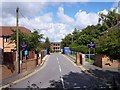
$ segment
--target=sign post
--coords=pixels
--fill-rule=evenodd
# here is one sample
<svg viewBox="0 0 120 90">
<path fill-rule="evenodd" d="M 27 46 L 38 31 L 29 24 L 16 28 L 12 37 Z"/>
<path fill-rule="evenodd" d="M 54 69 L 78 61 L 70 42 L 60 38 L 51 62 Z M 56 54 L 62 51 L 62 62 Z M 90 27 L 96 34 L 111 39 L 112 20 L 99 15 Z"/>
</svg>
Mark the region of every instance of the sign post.
<svg viewBox="0 0 120 90">
<path fill-rule="evenodd" d="M 25 49 L 24 53 L 26 61 L 26 71 L 27 69 L 27 59 L 28 51 L 26 50 Z"/>
<path fill-rule="evenodd" d="M 96 47 L 94 43 L 94 41 L 93 43 L 92 41 L 87 44 L 87 45 L 89 49 L 89 62 L 90 60 L 90 49 L 93 48 L 94 48 L 94 54 L 95 52 L 95 47 Z"/>
<path fill-rule="evenodd" d="M 87 62 L 90 62 L 90 47 L 89 50 L 89 61 Z"/>
</svg>

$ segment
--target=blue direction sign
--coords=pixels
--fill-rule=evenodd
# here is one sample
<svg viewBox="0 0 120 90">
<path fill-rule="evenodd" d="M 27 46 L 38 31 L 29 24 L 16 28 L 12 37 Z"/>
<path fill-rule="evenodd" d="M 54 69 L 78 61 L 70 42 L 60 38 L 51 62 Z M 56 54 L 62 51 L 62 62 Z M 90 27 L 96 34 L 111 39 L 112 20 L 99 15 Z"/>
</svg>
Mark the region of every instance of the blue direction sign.
<svg viewBox="0 0 120 90">
<path fill-rule="evenodd" d="M 95 44 L 93 43 L 95 42 L 90 42 L 87 44 L 88 48 L 96 48 Z"/>
<path fill-rule="evenodd" d="M 21 44 L 20 42 L 20 50 L 24 50 L 27 49 L 27 43 L 26 42 L 22 42 Z"/>
</svg>

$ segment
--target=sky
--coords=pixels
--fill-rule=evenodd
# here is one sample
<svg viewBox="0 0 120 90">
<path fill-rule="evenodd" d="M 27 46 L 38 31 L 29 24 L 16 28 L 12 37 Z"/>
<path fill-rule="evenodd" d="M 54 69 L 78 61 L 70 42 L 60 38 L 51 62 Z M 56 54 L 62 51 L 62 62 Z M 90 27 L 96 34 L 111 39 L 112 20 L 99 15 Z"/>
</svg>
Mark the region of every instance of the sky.
<svg viewBox="0 0 120 90">
<path fill-rule="evenodd" d="M 33 1 L 25 2 L 14 2 L 13 0 L 10 2 L 9 2 L 5 0 L 4 1 L 0 3 L 1 7 L 2 13 L 0 16 L 0 26 L 15 26 L 16 24 L 16 8 L 18 5 L 19 9 L 19 26 L 22 26 L 27 28 L 31 30 L 32 31 L 37 30 L 40 34 L 44 34 L 44 37 L 49 37 L 50 41 L 53 42 L 57 42 L 61 41 L 61 39 L 65 37 L 68 33 L 72 33 L 72 31 L 76 28 L 80 30 L 81 30 L 89 25 L 95 25 L 98 23 L 99 13 L 102 13 L 107 14 L 109 10 L 113 10 L 112 9 L 117 7 L 117 2 L 110 1 L 108 2 L 94 2 L 86 0 L 83 3 L 83 0 L 81 1 L 74 0 L 74 2 L 71 0 L 68 2 L 58 0 L 58 2 L 52 1 L 53 2 L 48 1 L 44 2 Z"/>
</svg>

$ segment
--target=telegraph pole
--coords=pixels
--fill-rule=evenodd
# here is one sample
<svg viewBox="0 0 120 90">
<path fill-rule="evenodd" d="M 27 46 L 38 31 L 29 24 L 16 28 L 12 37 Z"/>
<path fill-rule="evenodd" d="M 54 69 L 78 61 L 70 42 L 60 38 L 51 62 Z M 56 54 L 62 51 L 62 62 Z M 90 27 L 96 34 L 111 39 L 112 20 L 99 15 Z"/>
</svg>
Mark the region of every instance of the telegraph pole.
<svg viewBox="0 0 120 90">
<path fill-rule="evenodd" d="M 16 57 L 16 61 L 17 65 L 16 63 L 17 67 L 17 73 L 20 73 L 20 60 L 19 55 L 20 57 L 19 44 L 19 35 L 18 22 L 18 14 L 19 8 L 17 6 L 16 13 L 16 25 L 17 35 L 16 33 L 17 37 L 17 48 Z"/>
</svg>

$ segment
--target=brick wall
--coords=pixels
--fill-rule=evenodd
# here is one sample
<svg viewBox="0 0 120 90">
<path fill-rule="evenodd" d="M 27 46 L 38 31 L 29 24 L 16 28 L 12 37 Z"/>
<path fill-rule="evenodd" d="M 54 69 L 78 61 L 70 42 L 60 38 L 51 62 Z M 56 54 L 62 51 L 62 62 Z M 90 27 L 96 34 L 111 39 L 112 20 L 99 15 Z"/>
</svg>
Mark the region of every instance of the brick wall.
<svg viewBox="0 0 120 90">
<path fill-rule="evenodd" d="M 7 65 L 9 64 L 5 65 L 1 65 L 0 70 L 1 68 L 2 72 L 0 72 L 2 74 L 2 78 L 1 76 L 0 80 L 11 76 L 15 74 L 16 72 L 15 73 L 16 69 L 16 65 L 15 67 L 16 63 L 15 65 L 16 62 L 13 63 L 15 64 L 11 64 Z"/>
<path fill-rule="evenodd" d="M 35 54 L 35 52 L 33 51 L 29 51 L 28 56 L 29 59 L 34 58 Z"/>
<path fill-rule="evenodd" d="M 13 53 L 5 53 L 5 61 L 4 65 L 1 65 L 0 68 L 2 71 L 1 73 L 0 71 L 0 75 L 3 77 L 0 77 L 0 80 L 3 79 L 7 78 L 15 74 L 16 74 L 16 58 L 15 60 L 16 55 L 15 52 Z M 22 64 L 20 65 L 21 67 L 21 72 L 25 72 L 24 71 L 33 69 L 37 66 L 36 63 L 37 61 L 34 57 L 34 52 L 30 52 L 29 54 L 29 58 L 30 58 L 32 59 L 27 59 L 27 63 L 26 64 L 26 60 L 23 60 Z M 40 54 L 41 54 L 39 58 L 38 56 L 38 64 L 41 64 L 42 63 L 41 59 L 46 55 L 46 51 L 44 50 L 42 50 Z"/>
<path fill-rule="evenodd" d="M 27 60 L 27 70 L 30 70 L 35 68 L 36 66 L 36 59 L 29 59 L 31 60 Z"/>
<path fill-rule="evenodd" d="M 84 54 L 80 53 L 77 52 L 76 55 L 76 64 L 79 65 L 79 64 L 84 65 L 85 63 L 85 58 Z"/>
<path fill-rule="evenodd" d="M 96 66 L 103 68 L 102 67 L 102 57 L 105 55 L 97 55 L 99 54 L 95 55 L 95 62 L 94 62 Z"/>
<path fill-rule="evenodd" d="M 110 60 L 110 58 L 105 55 L 97 54 L 99 55 L 95 55 L 95 65 L 102 68 L 110 68 L 117 69 L 120 62 L 116 60 Z"/>
</svg>

